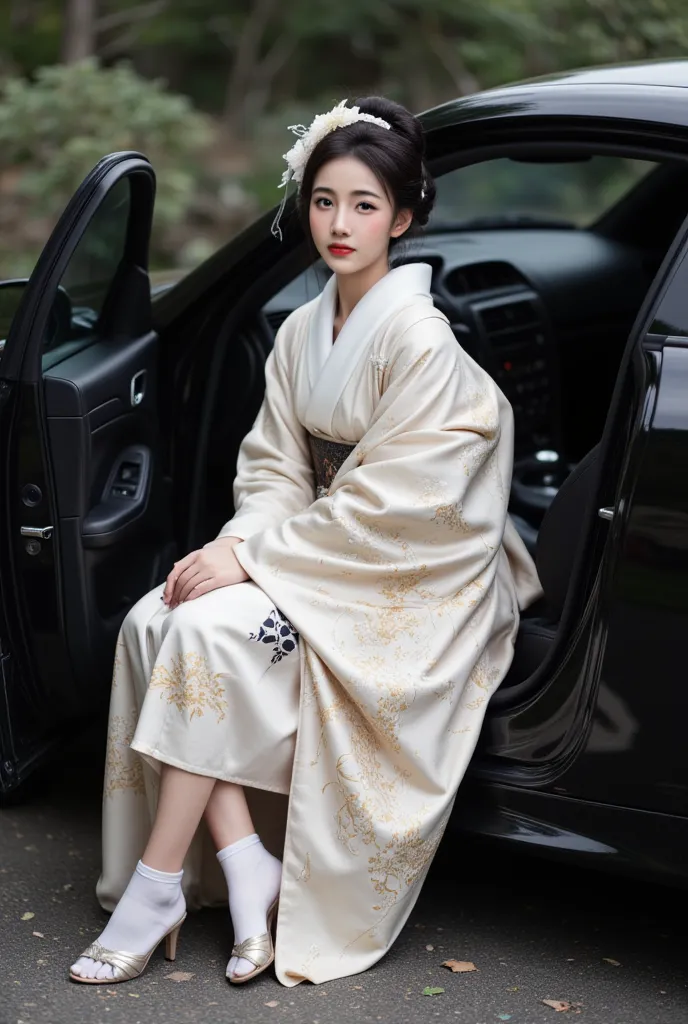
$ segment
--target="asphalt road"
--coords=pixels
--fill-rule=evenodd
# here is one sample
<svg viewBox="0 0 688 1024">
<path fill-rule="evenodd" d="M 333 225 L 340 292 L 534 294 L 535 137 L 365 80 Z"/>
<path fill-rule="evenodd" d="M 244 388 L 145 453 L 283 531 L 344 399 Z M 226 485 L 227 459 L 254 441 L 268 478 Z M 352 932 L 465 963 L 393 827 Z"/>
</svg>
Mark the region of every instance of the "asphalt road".
<svg viewBox="0 0 688 1024">
<path fill-rule="evenodd" d="M 0 811 L 0 1024 L 218 1024 L 368 1022 L 456 1021 L 460 1024 L 537 1024 L 573 1020 L 586 1024 L 685 1024 L 688 1019 L 688 971 L 685 935 L 688 904 L 686 894 L 491 850 L 453 838 L 446 839 L 411 918 L 390 954 L 369 972 L 318 986 L 281 987 L 270 972 L 245 987 L 228 987 L 223 971 L 231 941 L 227 914 L 208 910 L 190 917 L 182 933 L 176 964 L 170 966 L 158 952 L 142 979 L 116 986 L 81 986 L 67 981 L 67 966 L 100 931 L 106 918 L 92 894 L 99 867 L 100 736 L 70 751 L 26 805 Z M 448 959 L 473 962 L 478 970 L 453 974 L 441 964 Z M 572 1008 L 560 1011 L 542 1002 L 546 999 L 568 1002 Z M 177 970 L 191 976 L 181 982 L 169 978 Z M 435 995 L 422 995 L 426 986 L 444 989 Z"/>
</svg>

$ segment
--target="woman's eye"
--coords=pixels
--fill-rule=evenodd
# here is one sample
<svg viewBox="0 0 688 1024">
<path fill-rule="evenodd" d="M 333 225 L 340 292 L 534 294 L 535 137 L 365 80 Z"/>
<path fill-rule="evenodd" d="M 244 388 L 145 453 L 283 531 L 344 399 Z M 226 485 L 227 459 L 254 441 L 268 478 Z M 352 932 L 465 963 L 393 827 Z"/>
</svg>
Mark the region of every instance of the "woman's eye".
<svg viewBox="0 0 688 1024">
<path fill-rule="evenodd" d="M 366 212 L 376 209 L 370 202 L 362 201 L 358 206 Z"/>
<path fill-rule="evenodd" d="M 316 199 L 315 204 L 316 206 L 320 206 L 325 203 L 330 205 L 331 207 L 331 200 L 325 197 L 320 197 Z"/>
</svg>

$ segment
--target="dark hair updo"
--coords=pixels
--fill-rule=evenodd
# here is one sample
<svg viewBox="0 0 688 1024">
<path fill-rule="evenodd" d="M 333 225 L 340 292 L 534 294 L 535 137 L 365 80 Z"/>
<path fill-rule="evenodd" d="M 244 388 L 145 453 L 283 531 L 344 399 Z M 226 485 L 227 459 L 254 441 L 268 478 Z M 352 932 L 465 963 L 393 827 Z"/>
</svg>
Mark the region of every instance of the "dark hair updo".
<svg viewBox="0 0 688 1024">
<path fill-rule="evenodd" d="M 331 160 L 348 156 L 356 157 L 369 167 L 380 182 L 397 211 L 407 209 L 412 211 L 413 217 L 410 227 L 400 238 L 407 238 L 426 225 L 434 204 L 436 192 L 435 184 L 424 163 L 425 141 L 422 128 L 417 118 L 401 105 L 382 97 L 373 96 L 355 100 L 350 106 L 359 106 L 361 112 L 381 118 L 390 124 L 390 129 L 363 120 L 332 130 L 316 145 L 306 164 L 299 192 L 299 209 L 305 232 L 309 235 L 309 209 L 314 180 L 320 169 Z M 400 241 L 393 237 L 391 244 Z"/>
</svg>

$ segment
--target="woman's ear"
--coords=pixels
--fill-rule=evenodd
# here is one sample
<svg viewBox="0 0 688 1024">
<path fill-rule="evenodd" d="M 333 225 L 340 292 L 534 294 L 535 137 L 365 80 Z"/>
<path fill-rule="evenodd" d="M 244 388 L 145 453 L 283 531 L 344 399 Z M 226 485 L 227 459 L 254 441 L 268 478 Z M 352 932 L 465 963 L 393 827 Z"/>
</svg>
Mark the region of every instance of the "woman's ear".
<svg viewBox="0 0 688 1024">
<path fill-rule="evenodd" d="M 413 211 L 410 209 L 401 209 L 397 214 L 394 220 L 390 233 L 390 237 L 395 238 L 400 237 L 409 227 L 413 219 Z"/>
</svg>

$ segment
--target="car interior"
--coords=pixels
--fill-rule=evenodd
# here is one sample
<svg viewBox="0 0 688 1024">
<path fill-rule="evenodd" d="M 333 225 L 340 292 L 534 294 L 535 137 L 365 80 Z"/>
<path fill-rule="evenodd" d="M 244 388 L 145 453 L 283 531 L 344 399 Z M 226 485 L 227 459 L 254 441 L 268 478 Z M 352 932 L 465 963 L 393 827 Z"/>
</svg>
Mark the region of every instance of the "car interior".
<svg viewBox="0 0 688 1024">
<path fill-rule="evenodd" d="M 568 157 L 540 150 L 532 159 L 501 159 L 455 168 L 438 179 L 436 212 L 422 236 L 402 244 L 395 252 L 393 265 L 419 260 L 432 265 L 432 292 L 437 307 L 447 315 L 458 344 L 490 373 L 512 404 L 515 421 L 515 457 L 510 507 L 512 519 L 538 567 L 545 597 L 523 615 L 512 669 L 492 701 L 526 693 L 525 685 L 539 678 L 561 640 L 565 608 L 578 574 L 584 526 L 595 521 L 600 462 L 599 446 L 627 342 L 645 296 L 688 210 L 688 170 L 684 163 L 575 152 Z M 236 394 L 231 381 L 245 381 L 228 417 L 225 403 L 217 403 L 208 429 L 201 535 L 211 538 L 232 513 L 231 483 L 238 446 L 256 414 L 263 394 L 261 367 L 279 326 L 294 308 L 317 296 L 330 271 L 318 260 L 273 294 L 254 317 L 222 367 L 218 395 Z"/>
</svg>

